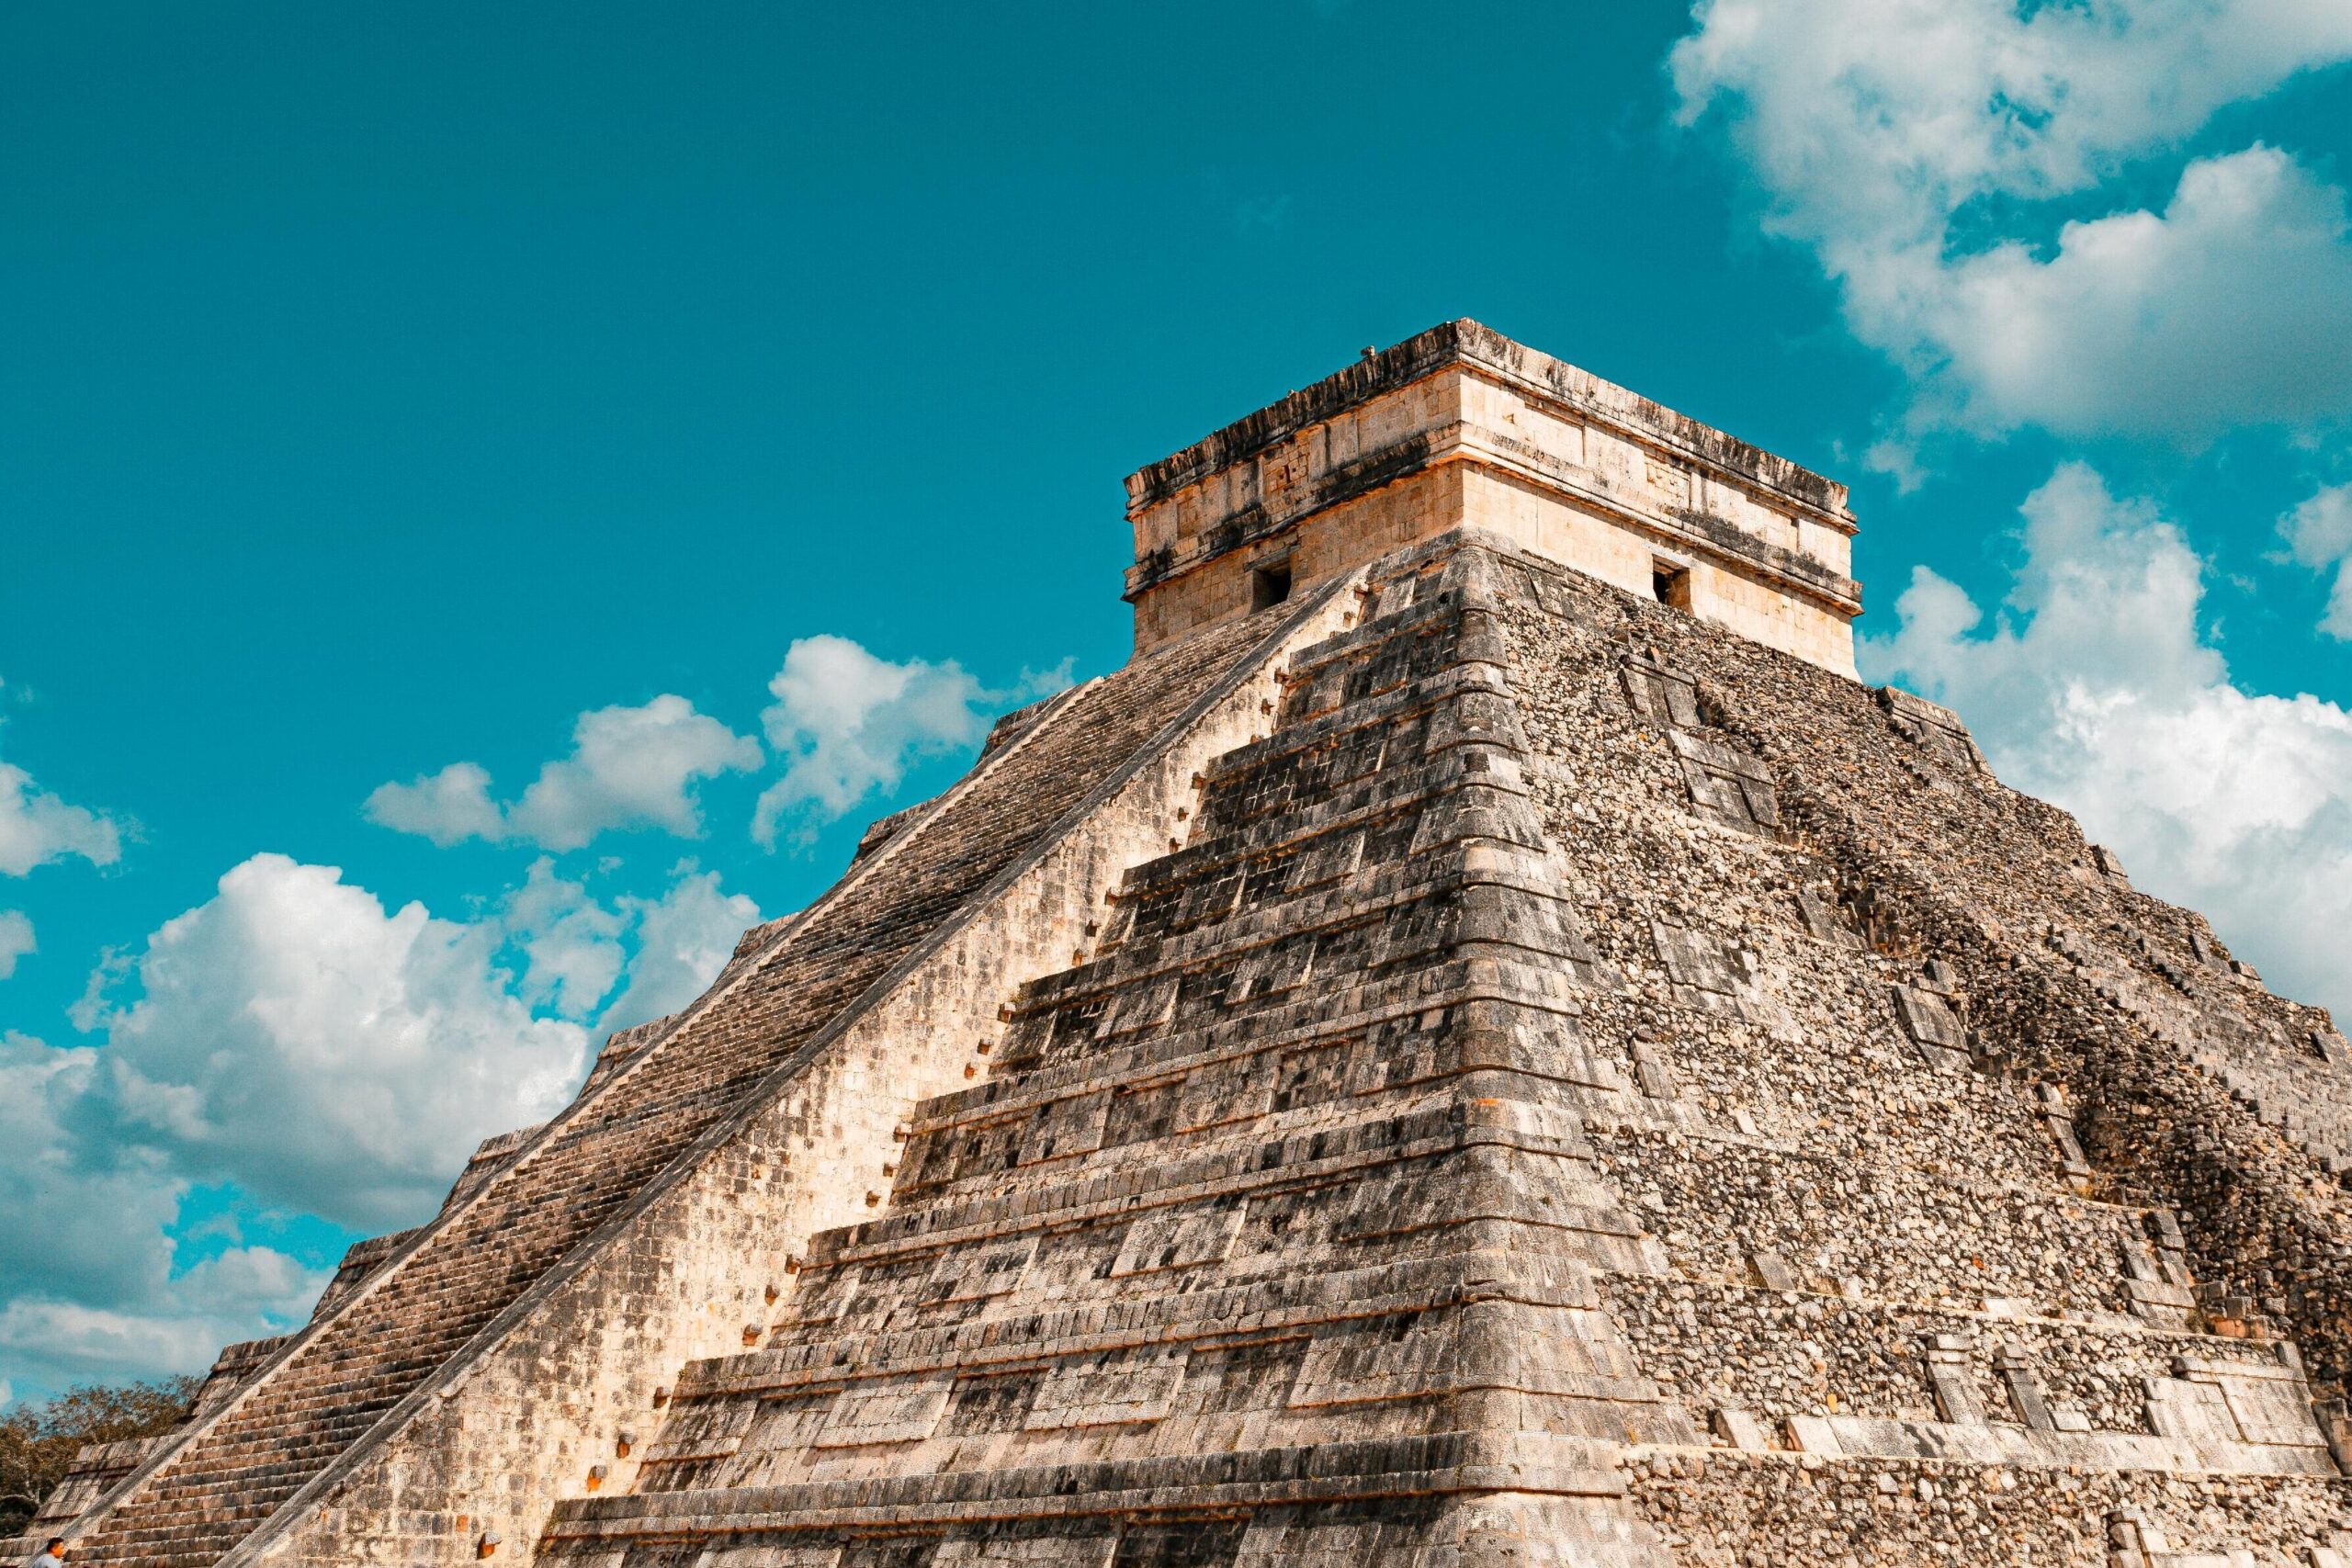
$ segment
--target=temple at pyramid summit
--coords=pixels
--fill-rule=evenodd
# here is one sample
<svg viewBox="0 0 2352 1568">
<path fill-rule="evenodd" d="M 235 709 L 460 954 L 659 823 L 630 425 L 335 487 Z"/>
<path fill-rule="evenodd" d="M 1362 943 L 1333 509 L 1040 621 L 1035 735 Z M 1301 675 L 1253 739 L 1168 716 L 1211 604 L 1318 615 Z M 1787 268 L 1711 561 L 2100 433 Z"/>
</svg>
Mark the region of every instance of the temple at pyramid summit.
<svg viewBox="0 0 2352 1568">
<path fill-rule="evenodd" d="M 428 1224 L 357 1246 L 304 1328 L 224 1352 L 190 1417 L 162 1438 L 90 1450 L 14 1551 L 106 1565 L 545 1563 L 556 1568 L 1614 1568 L 1880 1564 L 2352 1565 L 2352 1054 L 2324 1011 L 2275 996 L 2198 915 L 2149 897 L 2063 812 L 2003 785 L 1953 712 L 1857 678 L 1846 489 L 1465 321 L 1359 360 L 1128 479 L 1136 650 L 1125 667 L 1004 718 L 957 784 L 873 825 L 837 885 L 802 912 L 750 931 L 707 994 L 675 1016 L 614 1036 L 567 1110 L 484 1145 Z"/>
</svg>

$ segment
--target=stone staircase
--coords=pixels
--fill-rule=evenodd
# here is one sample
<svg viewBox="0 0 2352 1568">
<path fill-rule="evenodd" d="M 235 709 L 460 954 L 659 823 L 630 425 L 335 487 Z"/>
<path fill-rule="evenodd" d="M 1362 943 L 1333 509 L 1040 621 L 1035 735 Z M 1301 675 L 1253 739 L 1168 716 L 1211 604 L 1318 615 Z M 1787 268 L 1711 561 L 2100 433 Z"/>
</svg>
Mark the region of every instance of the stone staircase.
<svg viewBox="0 0 2352 1568">
<path fill-rule="evenodd" d="M 1597 1300 L 1594 1270 L 1656 1271 L 1656 1246 L 1594 1177 L 1574 1105 L 1634 1099 L 1632 1074 L 1581 1049 L 1575 1020 L 1589 987 L 1608 984 L 1562 901 L 1525 801 L 1517 736 L 1476 554 L 1443 552 L 1369 592 L 1360 626 L 1294 658 L 1273 734 L 1205 768 L 1187 843 L 1129 872 L 1080 964 L 1022 987 L 987 1053 L 988 1078 L 916 1109 L 883 1218 L 817 1237 L 760 1348 L 687 1369 L 630 1494 L 560 1509 L 542 1554 L 615 1562 L 648 1533 L 741 1539 L 751 1508 L 772 1551 L 887 1516 L 983 1551 L 1059 1520 L 1072 1562 L 1118 1538 L 1121 1561 L 1177 1563 L 1185 1540 L 1139 1515 L 1224 1509 L 1247 1497 L 1257 1514 L 1234 1547 L 1246 1562 L 1366 1528 L 1420 1541 L 1466 1528 L 1464 1507 L 1482 1497 L 1544 1540 L 1538 1561 L 1657 1561 L 1622 1506 L 1608 1453 L 1627 1442 L 1700 1440 L 1686 1416 L 1636 1371 Z M 1495 1466 L 1535 1478 L 1523 1495 Z"/>
<path fill-rule="evenodd" d="M 1202 637 L 1070 695 L 1020 746 L 1004 749 L 977 777 L 762 951 L 744 955 L 690 1016 L 641 1043 L 550 1125 L 469 1175 L 439 1217 L 306 1330 L 223 1409 L 199 1419 L 76 1528 L 75 1562 L 187 1566 L 217 1562 L 403 1406 L 426 1379 L 450 1364 L 532 1286 L 598 1232 L 817 1031 L 841 1013 L 1060 814 L 1072 796 L 1131 755 L 1267 632 L 1263 625 Z"/>
</svg>

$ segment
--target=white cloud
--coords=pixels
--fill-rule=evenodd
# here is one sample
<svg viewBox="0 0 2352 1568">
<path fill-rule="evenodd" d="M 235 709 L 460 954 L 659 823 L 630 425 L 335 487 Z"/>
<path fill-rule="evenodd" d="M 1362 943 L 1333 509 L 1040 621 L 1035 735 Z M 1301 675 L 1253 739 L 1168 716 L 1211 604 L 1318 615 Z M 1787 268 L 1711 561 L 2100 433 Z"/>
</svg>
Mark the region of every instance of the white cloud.
<svg viewBox="0 0 2352 1568">
<path fill-rule="evenodd" d="M 97 865 L 112 864 L 120 857 L 120 830 L 118 824 L 103 815 L 67 803 L 38 788 L 28 772 L 0 761 L 0 874 L 21 876 L 41 864 L 75 854 Z"/>
<path fill-rule="evenodd" d="M 164 1234 L 187 1187 L 156 1151 L 115 1142 L 92 1114 L 94 1096 L 103 1093 L 102 1052 L 85 1047 L 59 1049 L 17 1032 L 0 1033 L 0 1140 L 8 1149 L 9 1201 L 0 1207 L 0 1361 L 19 1386 L 55 1389 L 74 1381 L 110 1380 L 201 1368 L 224 1342 L 285 1328 L 305 1313 L 326 1279 L 272 1248 L 235 1247 L 173 1276 L 174 1245 Z"/>
<path fill-rule="evenodd" d="M 757 740 L 736 735 L 714 718 L 700 714 L 683 697 L 663 694 L 639 708 L 615 706 L 582 714 L 575 727 L 573 756 L 548 764 L 508 814 L 512 829 L 551 850 L 579 847 L 605 829 L 647 822 L 681 836 L 698 836 L 702 823 L 694 787 L 698 781 L 728 772 L 751 772 L 763 761 Z"/>
<path fill-rule="evenodd" d="M 686 861 L 659 896 L 601 902 L 544 859 L 480 921 L 439 919 L 415 902 L 389 912 L 372 892 L 343 882 L 340 871 L 264 853 L 224 874 L 215 897 L 173 919 L 98 977 L 98 997 L 81 1020 L 108 1042 L 92 1061 L 101 1075 L 74 1100 L 119 1148 L 157 1150 L 180 1178 L 234 1182 L 257 1198 L 356 1227 L 410 1223 L 436 1205 L 456 1168 L 481 1138 L 545 1119 L 566 1102 L 584 1072 L 595 1013 L 604 1031 L 658 1016 L 692 999 L 718 974 L 741 931 L 759 921 L 758 907 Z M 104 993 L 135 987 L 135 999 L 109 1005 Z"/>
<path fill-rule="evenodd" d="M 1702 0 L 1670 63 L 1685 124 L 1718 108 L 1767 197 L 1772 231 L 1811 248 L 1840 289 L 1849 327 L 1914 377 L 1913 426 L 2000 430 L 2032 422 L 2065 432 L 2150 433 L 2194 441 L 2242 423 L 2322 423 L 2338 417 L 2352 371 L 2352 256 L 2347 256 L 2342 197 L 2284 153 L 2260 146 L 2188 164 L 2165 213 L 2131 210 L 2065 227 L 2045 253 L 2052 225 L 2031 204 L 2095 192 L 2135 158 L 2174 151 L 2223 107 L 2261 96 L 2298 73 L 2352 58 L 2352 8 L 2332 0 L 2100 0 L 2062 6 L 2002 0 Z"/>
<path fill-rule="evenodd" d="M 598 1036 L 667 1014 L 699 997 L 724 966 L 741 933 L 761 919 L 757 905 L 748 897 L 723 891 L 718 872 L 700 872 L 691 859 L 673 867 L 670 885 L 653 898 L 623 894 L 609 906 L 597 901 L 584 884 L 558 875 L 552 860 L 544 857 L 531 866 L 526 884 L 506 896 L 496 916 L 509 943 L 525 960 L 518 992 L 526 1001 L 569 1018 L 588 1019 L 610 998 L 591 1032 Z"/>
<path fill-rule="evenodd" d="M 1009 691 L 990 691 L 954 660 L 890 662 L 845 637 L 822 635 L 795 640 L 768 687 L 773 700 L 761 715 L 765 735 L 785 766 L 754 807 L 754 840 L 772 849 L 787 824 L 796 840 L 847 813 L 870 794 L 890 795 L 915 761 L 978 746 L 995 710 L 1069 685 L 1069 664 L 1043 673 L 1028 672 Z M 387 783 L 371 793 L 363 810 L 372 821 L 449 845 L 469 838 L 529 841 L 558 852 L 580 848 L 606 829 L 650 825 L 687 837 L 702 832 L 698 784 L 722 773 L 757 769 L 764 758 L 758 739 L 734 734 L 681 697 L 666 694 L 639 708 L 614 706 L 580 715 L 571 757 L 548 762 L 518 799 L 503 804 L 493 796 L 490 773 L 475 762 L 458 762 L 405 783 Z"/>
<path fill-rule="evenodd" d="M 2335 574 L 2328 606 L 2320 626 L 2324 634 L 2340 640 L 2352 640 L 2352 483 L 2322 488 L 2293 509 L 2280 523 L 2280 532 L 2288 539 L 2296 559 L 2316 570 L 2335 569 Z"/>
<path fill-rule="evenodd" d="M 409 1222 L 436 1202 L 457 1161 L 480 1138 L 543 1119 L 562 1103 L 582 1071 L 589 1040 L 578 1023 L 534 1016 L 493 960 L 502 937 L 497 926 L 439 920 L 414 902 L 389 913 L 372 893 L 343 883 L 339 871 L 263 853 L 225 874 L 214 898 L 174 919 L 152 935 L 132 967 L 141 995 L 99 1018 L 107 1034 L 106 1095 L 118 1136 L 169 1151 L 175 1169 L 199 1179 L 234 1180 L 257 1197 L 356 1226 Z"/>
<path fill-rule="evenodd" d="M 1943 294 L 1920 323 L 1948 358 L 1938 378 L 1965 393 L 1965 417 L 1989 429 L 2034 424 L 2064 434 L 2090 435 L 2115 430 L 2200 440 L 2236 425 L 2299 425 L 2339 416 L 2352 398 L 2352 254 L 2344 192 L 2321 183 L 2287 154 L 2261 145 L 2235 154 L 2190 163 L 2163 215 L 2139 210 L 2064 226 L 2048 259 L 2014 242 L 1945 267 Z"/>
<path fill-rule="evenodd" d="M 500 912 L 510 941 L 524 953 L 526 965 L 519 990 L 526 1001 L 569 1017 L 584 1017 L 609 993 L 624 968 L 626 954 L 621 942 L 625 922 L 622 914 L 594 902 L 583 884 L 557 875 L 552 859 L 543 856 L 530 866 L 525 886 L 509 894 Z"/>
<path fill-rule="evenodd" d="M 698 836 L 702 828 L 698 786 L 706 778 L 758 768 L 763 755 L 755 739 L 737 735 L 680 696 L 665 694 L 640 706 L 613 706 L 582 713 L 575 723 L 571 755 L 548 762 L 518 799 L 502 807 L 490 795 L 490 774 L 477 764 L 460 761 L 407 784 L 387 783 L 372 792 L 363 808 L 371 820 L 447 845 L 470 837 L 527 840 L 552 851 L 577 849 L 607 829 L 650 826 L 682 836 Z"/>
<path fill-rule="evenodd" d="M 32 922 L 22 911 L 0 910 L 0 979 L 11 976 L 20 957 L 37 951 Z"/>
<path fill-rule="evenodd" d="M 726 964 L 741 934 L 762 919 L 756 904 L 746 896 L 723 893 L 717 872 L 699 873 L 689 861 L 674 868 L 673 884 L 658 899 L 621 899 L 622 913 L 634 922 L 639 950 L 628 969 L 628 984 L 597 1024 L 598 1032 L 606 1033 L 662 1017 L 686 1005 L 704 991 Z"/>
<path fill-rule="evenodd" d="M 425 837 L 443 848 L 476 837 L 495 840 L 505 837 L 504 815 L 489 795 L 490 773 L 478 764 L 460 761 L 405 784 L 387 782 L 370 794 L 362 809 L 368 818 L 379 825 Z"/>
<path fill-rule="evenodd" d="M 222 876 L 216 895 L 100 965 L 76 1022 L 105 1032 L 106 1045 L 56 1049 L 17 1033 L 0 1036 L 0 1146 L 8 1149 L 9 1202 L 0 1205 L 0 1372 L 26 1388 L 203 1367 L 222 1342 L 281 1331 L 301 1316 L 326 1278 L 272 1248 L 243 1246 L 230 1214 L 209 1228 L 232 1245 L 193 1268 L 179 1268 L 170 1229 L 195 1183 L 232 1183 L 252 1201 L 372 1231 L 413 1223 L 430 1213 L 480 1138 L 544 1119 L 570 1099 L 596 1034 L 682 1007 L 714 979 L 758 908 L 685 861 L 656 897 L 598 900 L 544 857 L 479 920 L 436 919 L 417 903 L 392 910 L 332 869 L 260 854 Z"/>
<path fill-rule="evenodd" d="M 301 1324 L 332 1275 L 309 1269 L 288 1255 L 268 1247 L 232 1247 L 196 1264 L 149 1292 L 100 1305 L 29 1293 L 0 1303 L 0 1355 L 28 1385 L 55 1389 L 73 1382 L 116 1382 L 204 1369 L 225 1344 L 288 1331 Z M 143 1239 L 162 1243 L 160 1234 Z"/>
<path fill-rule="evenodd" d="M 794 641 L 769 688 L 775 701 L 761 715 L 769 743 L 785 761 L 785 774 L 761 795 L 754 812 L 753 837 L 773 848 L 782 824 L 791 819 L 804 840 L 820 825 L 844 816 L 871 791 L 887 795 L 897 789 L 910 761 L 979 745 L 989 725 L 985 712 L 1009 694 L 989 693 L 956 662 L 887 661 L 850 639 L 824 634 Z M 1067 685 L 1067 673 L 1046 678 Z"/>
<path fill-rule="evenodd" d="M 0 1032 L 0 1141 L 8 1150 L 8 1202 L 0 1205 L 0 1280 L 30 1283 L 87 1298 L 141 1293 L 161 1286 L 165 1266 L 141 1244 L 172 1219 L 180 1189 L 151 1153 L 137 1148 L 84 1145 L 75 1130 L 99 1077 L 99 1052 L 87 1048 L 56 1049 L 20 1032 Z"/>
<path fill-rule="evenodd" d="M 2309 695 L 2283 698 L 2242 691 L 2197 625 L 2205 565 L 2149 502 L 2116 498 L 2088 467 L 2065 464 L 2023 504 L 2025 556 L 2003 615 L 1986 634 L 1982 609 L 1958 586 L 1920 567 L 1896 604 L 1897 632 L 1862 644 L 1863 663 L 1874 679 L 1894 679 L 1963 713 L 2007 782 L 2073 810 L 2092 838 L 2116 849 L 2143 888 L 2201 911 L 2283 991 L 2340 1010 L 2352 1008 L 2352 981 L 2343 967 L 2343 932 L 2352 930 L 2352 712 Z"/>
</svg>

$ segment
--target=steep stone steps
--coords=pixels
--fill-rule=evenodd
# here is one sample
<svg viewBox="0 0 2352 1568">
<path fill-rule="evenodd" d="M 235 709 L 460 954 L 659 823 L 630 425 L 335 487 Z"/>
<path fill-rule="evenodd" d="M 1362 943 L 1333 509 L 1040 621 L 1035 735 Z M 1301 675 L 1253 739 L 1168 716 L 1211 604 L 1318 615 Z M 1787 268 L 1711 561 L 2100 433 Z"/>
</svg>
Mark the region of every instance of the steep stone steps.
<svg viewBox="0 0 2352 1568">
<path fill-rule="evenodd" d="M 1381 1426 L 1443 1424 L 1497 1400 L 1541 1401 L 1556 1431 L 1618 1440 L 1692 1430 L 1631 1365 L 1592 1296 L 1591 1268 L 1645 1269 L 1639 1229 L 1590 1181 L 1576 1123 L 1540 1104 L 1555 1083 L 1512 1091 L 1520 1065 L 1602 1078 L 1573 1051 L 1577 987 L 1599 978 L 1538 863 L 1541 848 L 1508 760 L 1509 727 L 1464 711 L 1495 691 L 1464 602 L 1468 573 L 1449 566 L 1378 600 L 1386 615 L 1294 659 L 1272 733 L 1204 767 L 1190 840 L 1127 873 L 1092 953 L 1012 998 L 985 1084 L 917 1107 L 884 1217 L 818 1236 L 764 1348 L 688 1368 L 638 1490 L 671 1508 L 729 1508 L 709 1487 L 870 1484 L 865 1477 L 955 1467 L 992 1495 L 1057 1455 L 1242 1450 L 1310 1430 L 1336 1444 Z M 1350 1062 L 1330 1084 L 1301 1066 L 1296 1102 L 1279 1105 L 1278 1057 L 1321 1051 Z M 1021 1157 L 1042 1109 L 1084 1100 L 1101 1113 L 1071 1117 L 1048 1155 Z M 1400 1294 L 1379 1286 L 1474 1253 L 1460 1271 Z M 1545 1039 L 1510 1026 L 1525 998 L 1541 999 Z M 1612 1072 L 1595 1097 L 1630 1094 L 1631 1074 Z"/>
<path fill-rule="evenodd" d="M 444 1211 L 414 1251 L 339 1304 L 229 1414 L 198 1426 L 152 1474 L 85 1527 L 74 1548 L 77 1562 L 155 1562 L 158 1541 L 175 1541 L 171 1561 L 208 1561 L 292 1495 L 285 1481 L 315 1473 L 374 1424 L 356 1419 L 318 1443 L 305 1435 L 306 1412 L 373 1387 L 363 1406 L 370 1416 L 398 1402 L 623 1205 L 794 1049 L 861 993 L 1059 814 L 1077 787 L 1103 775 L 1187 705 L 1206 682 L 1266 633 L 1262 624 L 1198 639 L 1079 693 L 1019 744 L 996 754 L 977 776 L 793 927 L 765 964 L 747 964 L 686 1023 L 640 1049 L 465 1200 Z M 150 1517 L 201 1495 L 214 1517 L 198 1539 Z"/>
</svg>

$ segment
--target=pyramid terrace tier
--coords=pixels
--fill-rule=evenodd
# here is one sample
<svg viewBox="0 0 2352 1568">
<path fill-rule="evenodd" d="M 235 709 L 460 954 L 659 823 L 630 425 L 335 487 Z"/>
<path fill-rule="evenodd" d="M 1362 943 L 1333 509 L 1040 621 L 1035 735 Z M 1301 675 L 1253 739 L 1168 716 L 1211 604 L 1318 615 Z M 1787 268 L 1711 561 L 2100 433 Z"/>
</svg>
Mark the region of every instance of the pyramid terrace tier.
<svg viewBox="0 0 2352 1568">
<path fill-rule="evenodd" d="M 1535 1562 L 1668 1563 L 1623 1511 L 1623 1483 L 1596 1447 L 1566 1439 L 1453 1434 L 1161 1460 L 1108 1461 L 995 1473 L 985 1486 L 950 1474 L 742 1490 L 719 1498 L 687 1492 L 566 1506 L 553 1525 L 545 1550 L 554 1560 L 616 1565 L 655 1542 L 690 1540 L 713 1562 L 846 1563 L 890 1561 L 1177 1565 L 1291 1561 L 1303 1549 L 1376 1546 L 1381 1562 L 1412 1562 L 1448 1550 L 1473 1553 L 1511 1548 Z"/>
</svg>

